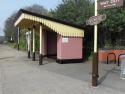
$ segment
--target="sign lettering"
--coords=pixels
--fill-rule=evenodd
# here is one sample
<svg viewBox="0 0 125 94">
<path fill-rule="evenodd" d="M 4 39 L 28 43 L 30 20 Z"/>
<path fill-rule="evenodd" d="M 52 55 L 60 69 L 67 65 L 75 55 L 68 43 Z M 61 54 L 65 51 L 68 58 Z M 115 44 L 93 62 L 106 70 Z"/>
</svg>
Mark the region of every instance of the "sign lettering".
<svg viewBox="0 0 125 94">
<path fill-rule="evenodd" d="M 123 6 L 123 0 L 105 0 L 103 1 L 98 1 L 98 9 L 105 9 L 110 8 Z"/>
<path fill-rule="evenodd" d="M 100 23 L 105 20 L 106 20 L 106 14 L 102 14 L 104 15 L 93 16 L 89 18 L 86 22 L 86 25 L 96 25 Z"/>
</svg>

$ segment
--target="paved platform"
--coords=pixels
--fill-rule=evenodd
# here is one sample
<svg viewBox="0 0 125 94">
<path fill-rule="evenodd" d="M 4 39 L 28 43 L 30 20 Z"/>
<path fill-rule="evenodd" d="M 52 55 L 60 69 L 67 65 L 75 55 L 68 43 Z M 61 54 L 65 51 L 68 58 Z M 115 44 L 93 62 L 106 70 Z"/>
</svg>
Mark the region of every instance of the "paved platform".
<svg viewBox="0 0 125 94">
<path fill-rule="evenodd" d="M 97 88 L 95 88 L 91 87 L 91 60 L 88 61 L 83 63 L 71 64 L 59 64 L 54 61 L 54 60 L 49 59 L 44 59 L 44 65 L 39 66 L 37 61 L 33 62 L 32 59 L 28 59 L 27 57 L 27 53 L 19 51 L 19 52 L 15 49 L 2 45 L 0 45 L 0 94 L 125 94 L 125 80 L 121 80 L 120 77 L 120 68 L 113 64 L 108 64 L 110 65 L 104 64 L 99 64 L 100 84 Z"/>
</svg>

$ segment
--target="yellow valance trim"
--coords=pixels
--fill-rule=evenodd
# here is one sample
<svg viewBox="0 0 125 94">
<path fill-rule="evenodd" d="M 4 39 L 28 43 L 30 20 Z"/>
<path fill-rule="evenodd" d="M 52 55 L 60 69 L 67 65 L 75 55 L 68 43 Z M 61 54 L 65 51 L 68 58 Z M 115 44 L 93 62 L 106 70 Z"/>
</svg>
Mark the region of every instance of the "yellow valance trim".
<svg viewBox="0 0 125 94">
<path fill-rule="evenodd" d="M 25 23 L 28 23 L 26 22 L 27 20 L 31 21 L 41 23 L 53 30 L 55 32 L 61 35 L 62 36 L 77 37 L 84 37 L 84 31 L 85 30 L 81 29 L 71 26 L 67 25 L 53 21 L 43 18 L 28 14 L 24 13 L 22 13 L 18 18 L 15 23 L 15 26 L 21 26 L 26 28 L 30 28 L 29 27 L 25 27 Z M 22 21 L 24 22 L 21 22 Z"/>
</svg>

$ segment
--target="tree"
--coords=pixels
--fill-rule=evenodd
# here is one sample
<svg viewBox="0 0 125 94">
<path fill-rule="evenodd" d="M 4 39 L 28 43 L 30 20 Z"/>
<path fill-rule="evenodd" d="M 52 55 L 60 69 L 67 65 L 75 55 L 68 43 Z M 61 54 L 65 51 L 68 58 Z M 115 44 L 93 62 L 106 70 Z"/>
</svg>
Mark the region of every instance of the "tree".
<svg viewBox="0 0 125 94">
<path fill-rule="evenodd" d="M 11 38 L 15 43 L 17 39 L 17 31 L 16 33 L 17 29 L 18 28 L 14 27 L 14 22 L 16 14 L 17 13 L 14 13 L 8 18 L 7 19 L 5 22 L 4 31 L 6 40 L 9 42 L 11 41 Z"/>
<path fill-rule="evenodd" d="M 119 45 L 120 47 L 120 42 L 116 42 L 121 38 L 122 34 L 121 36 L 122 32 L 124 32 L 125 30 L 125 5 L 121 6 L 123 7 L 119 7 L 108 9 L 102 10 L 98 12 L 102 14 L 103 13 L 105 13 L 107 15 L 107 19 L 103 22 L 102 23 L 100 26 L 101 27 L 104 29 L 106 28 L 105 35 L 106 39 L 105 37 L 105 44 L 109 44 L 107 45 L 111 44 L 113 46 Z M 124 4 L 125 4 L 125 0 L 124 0 Z M 120 35 L 121 35 L 120 37 L 119 35 Z"/>
<path fill-rule="evenodd" d="M 8 18 L 7 19 L 5 22 L 4 31 L 6 40 L 7 40 L 9 43 L 12 38 L 14 42 L 17 42 L 17 29 L 14 25 L 15 15 L 16 17 L 17 12 L 14 13 Z M 42 6 L 35 4 L 34 5 L 26 7 L 24 9 L 29 11 L 44 15 L 49 15 L 48 12 L 48 10 L 47 10 Z M 23 36 L 24 34 L 24 32 L 20 34 Z"/>
<path fill-rule="evenodd" d="M 26 7 L 24 7 L 25 10 L 39 14 L 44 15 L 48 15 L 49 14 L 48 10 L 43 7 L 43 6 L 36 4 L 34 4 L 34 5 Z"/>
<path fill-rule="evenodd" d="M 94 9 L 93 2 L 90 0 L 62 0 L 62 3 L 58 5 L 56 9 L 55 10 L 51 10 L 52 17 L 56 17 L 55 18 L 63 20 L 69 22 L 74 23 L 80 25 L 85 25 L 85 22 L 89 17 L 94 15 Z"/>
</svg>

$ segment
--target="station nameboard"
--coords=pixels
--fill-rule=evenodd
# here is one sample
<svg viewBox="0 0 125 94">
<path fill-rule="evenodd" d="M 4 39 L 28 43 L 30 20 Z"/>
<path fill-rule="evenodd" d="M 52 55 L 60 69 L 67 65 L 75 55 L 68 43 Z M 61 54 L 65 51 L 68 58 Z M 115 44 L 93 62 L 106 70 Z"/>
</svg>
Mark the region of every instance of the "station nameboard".
<svg viewBox="0 0 125 94">
<path fill-rule="evenodd" d="M 123 0 L 100 0 L 102 1 L 98 1 L 98 8 L 99 10 L 102 9 L 112 8 L 117 7 L 123 6 Z"/>
<path fill-rule="evenodd" d="M 106 20 L 106 14 L 102 14 L 104 15 L 99 15 L 90 17 L 86 22 L 86 25 L 96 25 L 100 23 L 105 20 Z"/>
</svg>

